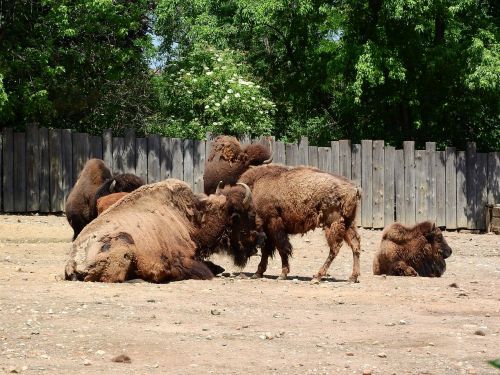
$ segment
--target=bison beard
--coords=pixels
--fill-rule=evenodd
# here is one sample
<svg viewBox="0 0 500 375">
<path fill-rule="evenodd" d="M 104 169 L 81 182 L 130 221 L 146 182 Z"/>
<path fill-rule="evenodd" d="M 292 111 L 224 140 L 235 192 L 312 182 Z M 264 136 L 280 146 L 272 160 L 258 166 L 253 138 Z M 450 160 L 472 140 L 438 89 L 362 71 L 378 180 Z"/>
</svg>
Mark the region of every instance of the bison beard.
<svg viewBox="0 0 500 375">
<path fill-rule="evenodd" d="M 414 276 L 439 277 L 446 271 L 446 266 L 445 259 L 449 257 L 452 253 L 451 249 L 444 238 L 441 231 L 432 223 L 427 221 L 418 224 L 412 227 L 407 227 L 399 223 L 395 223 L 387 227 L 384 231 L 379 250 L 374 258 L 373 265 L 373 271 L 375 275 L 385 274 L 396 276 Z"/>
</svg>

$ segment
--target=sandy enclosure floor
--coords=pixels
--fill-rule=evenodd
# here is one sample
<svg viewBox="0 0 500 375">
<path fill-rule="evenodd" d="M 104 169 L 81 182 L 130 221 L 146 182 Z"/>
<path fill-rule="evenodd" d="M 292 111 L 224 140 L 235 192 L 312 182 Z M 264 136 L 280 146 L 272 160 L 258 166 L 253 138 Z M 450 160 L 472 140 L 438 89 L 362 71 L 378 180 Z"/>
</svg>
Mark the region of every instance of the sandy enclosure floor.
<svg viewBox="0 0 500 375">
<path fill-rule="evenodd" d="M 500 236 L 453 233 L 444 233 L 454 252 L 447 262 L 447 271 L 441 279 L 372 276 L 372 259 L 381 237 L 381 231 L 361 230 L 362 244 L 360 284 L 351 284 L 346 281 L 352 270 L 352 253 L 345 245 L 329 270 L 333 278 L 314 286 L 308 282 L 327 257 L 327 246 L 321 230 L 293 239 L 294 256 L 291 260 L 291 279 L 286 281 L 276 281 L 280 271 L 279 257 L 271 261 L 267 279 L 253 280 L 232 276 L 239 271 L 224 258 L 214 258 L 232 275 L 208 281 L 186 281 L 160 285 L 144 283 L 105 284 L 62 281 L 62 276 L 72 232 L 64 217 L 44 216 L 0 216 L 0 371 L 38 374 L 363 374 L 500 374 L 485 361 L 500 356 Z M 131 357 L 131 363 L 115 363 L 110 360 L 121 353 Z M 255 271 L 259 258 L 255 257 L 244 271 L 249 274 Z"/>
</svg>

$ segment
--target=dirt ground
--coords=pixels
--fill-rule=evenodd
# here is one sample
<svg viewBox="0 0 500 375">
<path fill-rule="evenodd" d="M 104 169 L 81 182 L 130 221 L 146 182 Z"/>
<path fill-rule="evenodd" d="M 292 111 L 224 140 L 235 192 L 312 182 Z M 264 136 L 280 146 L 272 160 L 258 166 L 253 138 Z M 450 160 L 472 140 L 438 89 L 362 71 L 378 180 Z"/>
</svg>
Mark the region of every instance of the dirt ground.
<svg viewBox="0 0 500 375">
<path fill-rule="evenodd" d="M 144 283 L 105 284 L 62 281 L 62 276 L 72 232 L 64 217 L 46 216 L 0 216 L 0 369 L 7 373 L 46 374 L 370 374 L 500 374 L 485 361 L 500 357 L 500 236 L 444 232 L 454 252 L 447 262 L 447 271 L 441 279 L 372 276 L 371 269 L 372 258 L 382 235 L 380 231 L 362 230 L 361 283 L 353 284 L 346 281 L 352 269 L 352 256 L 349 248 L 344 247 L 330 269 L 332 277 L 318 285 L 311 284 L 310 279 L 327 257 L 327 245 L 320 230 L 293 239 L 294 256 L 291 260 L 291 279 L 286 281 L 276 281 L 281 269 L 279 258 L 271 261 L 267 279 L 253 280 L 234 276 L 239 271 L 224 258 L 214 259 L 232 274 L 209 281 L 186 281 L 160 285 Z M 130 357 L 131 363 L 113 363 L 112 358 L 122 353 Z M 249 275 L 255 271 L 259 258 L 255 257 L 243 272 Z"/>
</svg>

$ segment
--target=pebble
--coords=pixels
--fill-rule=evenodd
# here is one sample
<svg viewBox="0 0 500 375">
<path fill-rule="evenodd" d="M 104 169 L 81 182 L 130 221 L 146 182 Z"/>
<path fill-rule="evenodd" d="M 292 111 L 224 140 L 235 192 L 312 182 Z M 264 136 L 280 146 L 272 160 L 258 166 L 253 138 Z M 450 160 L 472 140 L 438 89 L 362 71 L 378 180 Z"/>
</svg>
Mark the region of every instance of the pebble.
<svg viewBox="0 0 500 375">
<path fill-rule="evenodd" d="M 274 336 L 271 332 L 266 332 L 265 334 L 265 338 L 269 340 L 271 340 L 275 337 Z"/>
<path fill-rule="evenodd" d="M 87 359 L 86 358 L 83 362 L 83 365 L 86 366 L 90 366 L 92 363 Z"/>
<path fill-rule="evenodd" d="M 455 282 L 454 282 L 450 284 L 449 287 L 456 288 L 458 288 L 458 284 Z"/>
<path fill-rule="evenodd" d="M 10 367 L 8 371 L 10 373 L 19 373 L 19 372 L 16 367 Z"/>
<path fill-rule="evenodd" d="M 96 355 L 100 355 L 101 356 L 105 354 L 105 351 L 101 350 L 99 350 L 95 352 Z"/>
<path fill-rule="evenodd" d="M 483 330 L 479 329 L 475 331 L 474 334 L 480 336 L 485 336 L 486 334 Z"/>
<path fill-rule="evenodd" d="M 131 361 L 130 357 L 124 354 L 121 354 L 117 356 L 112 358 L 111 360 L 112 362 L 123 363 L 131 363 Z"/>
<path fill-rule="evenodd" d="M 379 356 L 377 357 L 383 358 L 387 358 L 387 357 L 386 353 L 382 352 L 377 354 Z"/>
<path fill-rule="evenodd" d="M 407 325 L 408 323 L 408 322 L 404 320 L 400 320 L 399 323 L 401 325 Z"/>
<path fill-rule="evenodd" d="M 354 356 L 354 353 L 352 352 L 346 352 L 346 355 L 349 356 Z"/>
<path fill-rule="evenodd" d="M 220 311 L 216 309 L 212 309 L 211 311 L 211 315 L 217 316 L 222 314 L 221 313 Z"/>
<path fill-rule="evenodd" d="M 365 375 L 371 375 L 372 373 L 371 369 L 364 369 L 362 374 Z"/>
</svg>

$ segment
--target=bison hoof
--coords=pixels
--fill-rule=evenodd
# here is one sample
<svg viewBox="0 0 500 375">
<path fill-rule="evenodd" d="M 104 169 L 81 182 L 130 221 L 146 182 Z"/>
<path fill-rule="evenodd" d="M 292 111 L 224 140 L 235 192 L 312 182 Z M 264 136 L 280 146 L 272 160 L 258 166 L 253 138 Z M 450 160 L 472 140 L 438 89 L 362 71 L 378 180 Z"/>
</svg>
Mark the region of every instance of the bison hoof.
<svg viewBox="0 0 500 375">
<path fill-rule="evenodd" d="M 287 276 L 286 274 L 282 274 L 276 279 L 279 280 L 287 280 Z"/>
<path fill-rule="evenodd" d="M 349 282 L 358 283 L 359 283 L 358 277 L 357 275 L 353 275 L 349 277 Z"/>
<path fill-rule="evenodd" d="M 321 280 L 320 278 L 314 277 L 313 277 L 311 281 L 311 284 L 319 284 Z"/>
<path fill-rule="evenodd" d="M 263 274 L 258 273 L 254 273 L 251 278 L 254 279 L 259 279 L 263 277 Z"/>
</svg>

